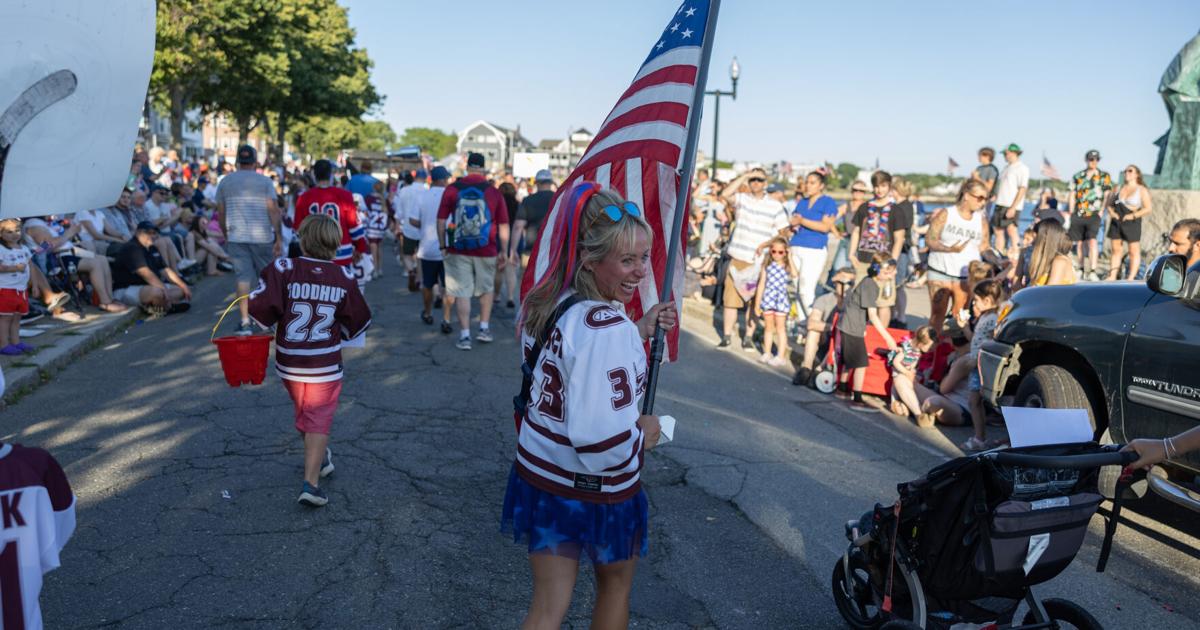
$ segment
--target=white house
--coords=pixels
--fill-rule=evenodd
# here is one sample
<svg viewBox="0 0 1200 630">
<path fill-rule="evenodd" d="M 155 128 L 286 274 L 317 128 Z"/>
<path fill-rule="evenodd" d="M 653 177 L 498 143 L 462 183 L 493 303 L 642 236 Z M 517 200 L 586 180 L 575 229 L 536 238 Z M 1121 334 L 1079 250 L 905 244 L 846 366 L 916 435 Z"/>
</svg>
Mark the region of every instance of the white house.
<svg viewBox="0 0 1200 630">
<path fill-rule="evenodd" d="M 532 143 L 521 135 L 519 124 L 515 131 L 483 120 L 478 120 L 464 128 L 458 137 L 456 148 L 461 155 L 470 152 L 480 153 L 485 156 L 488 169 L 498 170 L 511 167 L 513 153 L 531 151 L 534 147 Z"/>
<path fill-rule="evenodd" d="M 568 139 L 545 139 L 540 142 L 534 152 L 550 154 L 550 169 L 556 178 L 565 178 L 583 155 L 595 136 L 585 128 L 580 128 L 571 132 Z"/>
</svg>

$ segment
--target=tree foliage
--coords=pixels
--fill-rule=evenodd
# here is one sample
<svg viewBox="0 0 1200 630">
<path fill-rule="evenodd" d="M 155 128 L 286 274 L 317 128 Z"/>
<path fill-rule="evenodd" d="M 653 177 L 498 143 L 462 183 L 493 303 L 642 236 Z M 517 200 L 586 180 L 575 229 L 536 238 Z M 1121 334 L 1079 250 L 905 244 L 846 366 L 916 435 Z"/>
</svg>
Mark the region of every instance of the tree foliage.
<svg viewBox="0 0 1200 630">
<path fill-rule="evenodd" d="M 859 167 L 852 164 L 843 162 L 838 164 L 833 170 L 837 180 L 835 186 L 839 188 L 848 188 L 857 177 L 860 171 Z"/>
<path fill-rule="evenodd" d="M 370 151 L 384 151 L 387 147 L 398 147 L 397 135 L 387 122 L 378 120 L 364 121 L 358 118 L 344 117 L 311 117 L 295 124 L 288 132 L 288 141 L 300 148 L 301 152 L 317 158 L 321 157 L 332 158 L 342 149 L 354 149 Z"/>
<path fill-rule="evenodd" d="M 399 142 L 401 146 L 412 145 L 418 145 L 424 153 L 430 154 L 435 158 L 441 158 L 454 152 L 457 147 L 457 136 L 437 129 L 424 127 L 411 127 L 405 129 Z"/>
<path fill-rule="evenodd" d="M 271 124 L 278 142 L 287 136 L 292 121 L 313 117 L 359 118 L 382 100 L 369 79 L 371 62 L 365 50 L 354 46 L 355 33 L 349 25 L 346 9 L 333 0 L 158 0 L 156 56 L 149 90 L 154 103 L 169 110 L 176 147 L 180 143 L 184 113 L 195 106 L 206 112 L 224 111 L 237 121 L 242 138 L 258 124 Z"/>
</svg>

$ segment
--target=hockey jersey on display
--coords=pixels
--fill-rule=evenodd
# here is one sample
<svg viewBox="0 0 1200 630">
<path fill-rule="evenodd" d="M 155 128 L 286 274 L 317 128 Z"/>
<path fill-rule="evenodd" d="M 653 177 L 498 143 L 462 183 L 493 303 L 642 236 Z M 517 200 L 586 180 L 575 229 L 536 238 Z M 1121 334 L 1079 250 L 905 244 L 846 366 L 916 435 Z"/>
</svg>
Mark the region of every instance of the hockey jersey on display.
<svg viewBox="0 0 1200 630">
<path fill-rule="evenodd" d="M 342 239 L 334 261 L 341 265 L 347 265 L 351 262 L 355 250 L 361 253 L 368 252 L 365 227 L 360 220 L 358 205 L 351 193 L 344 189 L 330 186 L 310 188 L 300 195 L 296 202 L 293 225 L 297 233 L 303 221 L 309 214 L 326 214 L 338 221 L 342 231 Z"/>
<path fill-rule="evenodd" d="M 564 312 L 544 345 L 534 370 L 529 404 L 519 436 L 516 470 L 528 483 L 559 496 L 597 503 L 616 503 L 632 497 L 640 488 L 640 471 L 643 461 L 643 433 L 637 422 L 641 412 L 638 402 L 645 392 L 647 360 L 643 343 L 635 324 L 613 306 L 602 302 L 584 300 Z M 533 338 L 523 335 L 525 353 L 533 344 Z"/>
<path fill-rule="evenodd" d="M 39 596 L 44 574 L 60 566 L 59 554 L 75 529 L 75 499 L 65 474 L 56 460 L 46 450 L 4 443 L 0 448 L 0 627 L 6 629 L 40 630 L 43 626 L 39 602 Z"/>
<path fill-rule="evenodd" d="M 332 381 L 342 378 L 341 349 L 344 341 L 360 345 L 362 336 L 371 323 L 371 313 L 349 268 L 326 261 L 302 257 L 277 259 L 262 272 L 258 287 L 251 293 L 248 301 L 250 317 L 263 328 L 276 325 L 275 346 L 276 371 L 280 378 L 294 381 L 315 383 Z"/>
</svg>

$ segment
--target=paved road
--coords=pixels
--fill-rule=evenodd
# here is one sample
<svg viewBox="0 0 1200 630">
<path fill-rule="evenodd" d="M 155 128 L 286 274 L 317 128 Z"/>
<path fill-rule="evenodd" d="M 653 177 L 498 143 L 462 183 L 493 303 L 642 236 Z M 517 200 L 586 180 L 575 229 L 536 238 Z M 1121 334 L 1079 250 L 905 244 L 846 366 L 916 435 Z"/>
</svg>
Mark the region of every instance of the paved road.
<svg viewBox="0 0 1200 630">
<path fill-rule="evenodd" d="M 328 484 L 331 506 L 314 512 L 294 504 L 300 477 L 300 444 L 291 428 L 290 401 L 273 377 L 261 387 L 227 388 L 205 337 L 229 286 L 212 280 L 200 285 L 193 312 L 135 327 L 2 414 L 4 439 L 48 447 L 62 460 L 78 494 L 79 529 L 63 555 L 63 567 L 49 575 L 41 597 L 48 628 L 202 628 L 504 628 L 517 626 L 530 593 L 525 553 L 497 532 L 498 512 L 513 451 L 510 399 L 518 379 L 511 315 L 497 317 L 498 341 L 466 354 L 417 319 L 417 301 L 390 276 L 368 287 L 376 323 L 367 348 L 348 355 L 348 377 L 332 440 L 338 469 Z M 646 478 L 652 505 L 651 555 L 639 570 L 633 601 L 635 628 L 840 628 L 829 593 L 828 572 L 842 547 L 841 522 L 894 495 L 895 483 L 917 476 L 952 452 L 952 440 L 882 415 L 857 416 L 824 396 L 790 387 L 784 375 L 753 363 L 743 353 L 717 353 L 709 323 L 689 318 L 683 344 L 684 363 L 664 370 L 659 409 L 680 419 L 676 442 L 648 456 Z M 1189 627 L 1198 621 L 1196 539 L 1181 530 L 1167 530 L 1183 541 L 1172 548 L 1153 523 L 1144 532 L 1123 528 L 1109 573 L 1098 577 L 1086 567 L 1095 555 L 1094 538 L 1071 570 L 1043 593 L 1073 597 L 1111 626 Z M 586 628 L 591 578 L 583 569 L 569 626 Z"/>
</svg>

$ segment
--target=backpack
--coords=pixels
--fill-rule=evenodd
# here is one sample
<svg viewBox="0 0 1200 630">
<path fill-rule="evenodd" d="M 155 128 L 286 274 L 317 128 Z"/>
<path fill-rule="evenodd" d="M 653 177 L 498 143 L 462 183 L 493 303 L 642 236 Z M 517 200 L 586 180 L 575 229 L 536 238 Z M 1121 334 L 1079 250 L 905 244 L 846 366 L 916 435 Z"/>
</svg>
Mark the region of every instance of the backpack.
<svg viewBox="0 0 1200 630">
<path fill-rule="evenodd" d="M 473 250 L 486 247 L 489 243 L 492 228 L 493 214 L 487 203 L 483 185 L 456 185 L 459 191 L 455 207 L 450 217 L 450 223 L 453 227 L 452 248 L 459 250 Z"/>
<path fill-rule="evenodd" d="M 535 341 L 531 348 L 526 352 L 522 366 L 522 379 L 521 388 L 513 400 L 514 406 L 514 420 L 517 433 L 520 434 L 521 426 L 531 400 L 534 370 L 539 360 L 544 341 Z M 547 340 L 557 324 L 558 320 L 573 306 L 585 300 L 583 296 L 577 293 L 573 293 L 561 302 L 552 313 L 544 328 L 542 339 Z"/>
</svg>

